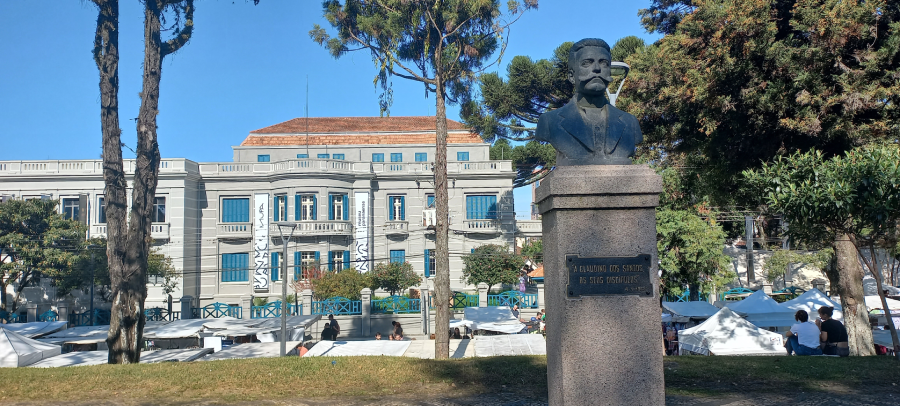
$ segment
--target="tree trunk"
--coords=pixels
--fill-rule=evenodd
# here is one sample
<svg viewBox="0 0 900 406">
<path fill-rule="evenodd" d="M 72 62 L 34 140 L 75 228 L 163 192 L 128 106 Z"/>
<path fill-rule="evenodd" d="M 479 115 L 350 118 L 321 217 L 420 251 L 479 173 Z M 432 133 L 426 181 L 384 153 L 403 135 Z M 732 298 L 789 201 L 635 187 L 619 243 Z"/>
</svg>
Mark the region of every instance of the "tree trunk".
<svg viewBox="0 0 900 406">
<path fill-rule="evenodd" d="M 689 284 L 689 301 L 699 301 L 700 295 L 700 285 L 695 283 L 693 284 Z"/>
<path fill-rule="evenodd" d="M 850 355 L 859 356 L 875 355 L 873 339 L 864 298 L 864 290 L 862 285 L 863 271 L 858 259 L 857 251 L 847 234 L 841 234 L 836 237 L 832 244 L 834 255 L 831 266 L 827 267 L 826 273 L 830 281 L 832 292 L 840 295 L 841 304 L 843 308 L 844 322 L 849 338 Z"/>
<path fill-rule="evenodd" d="M 868 246 L 871 258 L 866 260 L 865 256 L 861 256 L 872 274 L 876 280 L 878 294 L 884 311 L 884 315 L 891 335 L 894 354 L 897 359 L 900 360 L 900 343 L 890 308 L 887 303 L 884 289 L 883 274 L 877 256 L 873 241 Z M 859 252 L 858 242 L 855 237 L 851 240 Z"/>
<path fill-rule="evenodd" d="M 440 57 L 442 50 L 439 45 L 435 50 L 436 65 L 435 82 L 436 112 L 436 149 L 434 173 L 435 181 L 436 216 L 435 239 L 436 248 L 435 259 L 435 294 L 436 298 L 435 335 L 435 359 L 449 359 L 449 331 L 450 309 L 448 301 L 450 294 L 449 255 L 449 215 L 447 165 L 447 129 L 444 91 Z"/>
</svg>

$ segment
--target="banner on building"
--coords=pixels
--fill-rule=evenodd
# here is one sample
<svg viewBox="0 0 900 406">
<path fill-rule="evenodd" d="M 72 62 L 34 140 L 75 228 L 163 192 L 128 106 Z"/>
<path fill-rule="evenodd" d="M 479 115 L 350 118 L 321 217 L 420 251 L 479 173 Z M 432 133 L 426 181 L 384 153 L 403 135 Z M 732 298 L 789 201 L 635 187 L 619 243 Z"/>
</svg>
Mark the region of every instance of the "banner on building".
<svg viewBox="0 0 900 406">
<path fill-rule="evenodd" d="M 370 259 L 369 251 L 369 225 L 370 221 L 369 214 L 369 192 L 355 192 L 355 199 L 356 203 L 355 208 L 356 213 L 355 236 L 355 269 L 360 272 L 368 272 Z"/>
<path fill-rule="evenodd" d="M 255 290 L 267 290 L 269 286 L 269 228 L 268 219 L 269 217 L 268 194 L 254 194 L 254 221 L 253 225 L 254 237 L 254 262 L 255 268 L 253 284 Z"/>
</svg>

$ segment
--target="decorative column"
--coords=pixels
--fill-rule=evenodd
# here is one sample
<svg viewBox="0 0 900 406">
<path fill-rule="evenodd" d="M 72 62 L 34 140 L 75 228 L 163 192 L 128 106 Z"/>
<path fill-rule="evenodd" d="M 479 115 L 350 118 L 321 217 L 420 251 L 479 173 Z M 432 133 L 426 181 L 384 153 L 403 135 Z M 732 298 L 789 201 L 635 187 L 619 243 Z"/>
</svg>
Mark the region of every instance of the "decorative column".
<svg viewBox="0 0 900 406">
<path fill-rule="evenodd" d="M 180 319 L 192 319 L 192 296 L 184 296 L 180 298 L 181 306 L 181 310 Z"/>
<path fill-rule="evenodd" d="M 420 290 L 420 309 L 423 335 L 427 338 L 430 333 L 430 293 L 429 289 L 427 285 L 424 285 L 419 288 Z"/>
<path fill-rule="evenodd" d="M 252 301 L 253 296 L 251 295 L 242 295 L 240 298 L 240 302 L 242 309 L 241 318 L 251 319 Z"/>
<path fill-rule="evenodd" d="M 487 284 L 482 282 L 477 285 L 478 296 L 479 300 L 479 307 L 488 307 L 488 288 L 489 288 Z"/>
<path fill-rule="evenodd" d="M 661 405 L 665 404 L 663 365 L 661 346 L 655 210 L 662 187 L 661 177 L 645 165 L 583 165 L 579 166 L 559 166 L 544 179 L 536 190 L 536 199 L 542 217 L 547 321 L 547 350 L 549 405 Z"/>
<path fill-rule="evenodd" d="M 61 301 L 57 303 L 58 321 L 68 321 L 68 317 L 69 313 L 68 305 L 65 301 Z"/>
<path fill-rule="evenodd" d="M 34 303 L 30 303 L 26 305 L 27 314 L 26 321 L 30 323 L 31 322 L 36 322 L 38 318 L 38 312 L 37 314 L 38 305 Z"/>
<path fill-rule="evenodd" d="M 369 288 L 365 288 L 361 290 L 361 325 L 362 335 L 364 338 L 370 336 L 371 324 L 371 306 L 372 290 Z"/>
</svg>

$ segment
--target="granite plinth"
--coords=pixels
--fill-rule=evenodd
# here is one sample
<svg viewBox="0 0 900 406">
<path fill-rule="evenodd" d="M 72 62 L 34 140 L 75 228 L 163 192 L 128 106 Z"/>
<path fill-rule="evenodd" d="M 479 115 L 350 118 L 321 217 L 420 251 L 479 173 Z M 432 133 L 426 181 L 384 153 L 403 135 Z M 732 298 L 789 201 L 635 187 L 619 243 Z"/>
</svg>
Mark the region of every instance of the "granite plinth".
<svg viewBox="0 0 900 406">
<path fill-rule="evenodd" d="M 663 405 L 665 401 L 657 265 L 655 208 L 662 190 L 662 179 L 646 165 L 600 165 L 594 166 L 558 167 L 536 189 L 536 200 L 542 217 L 547 323 L 547 351 L 549 400 L 551 405 Z M 650 279 L 653 290 L 652 295 L 595 295 L 567 298 L 566 286 L 569 276 L 565 256 L 594 257 L 634 257 L 642 254 L 650 254 Z"/>
</svg>

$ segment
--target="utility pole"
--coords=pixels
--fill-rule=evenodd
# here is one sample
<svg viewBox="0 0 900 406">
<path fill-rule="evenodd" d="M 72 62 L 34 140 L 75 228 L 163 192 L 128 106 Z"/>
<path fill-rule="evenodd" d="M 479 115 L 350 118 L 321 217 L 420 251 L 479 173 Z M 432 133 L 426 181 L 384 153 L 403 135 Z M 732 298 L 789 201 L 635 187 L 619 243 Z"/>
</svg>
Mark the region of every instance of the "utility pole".
<svg viewBox="0 0 900 406">
<path fill-rule="evenodd" d="M 94 257 L 95 253 L 94 250 L 95 246 L 91 245 L 87 248 L 89 248 L 91 252 L 91 283 L 90 304 L 90 308 L 91 326 L 96 326 L 96 318 L 94 312 L 94 299 L 95 277 L 95 266 Z"/>
<path fill-rule="evenodd" d="M 755 271 L 753 261 L 753 250 L 754 222 L 752 216 L 745 216 L 746 245 L 747 269 L 748 286 L 751 286 L 755 280 Z"/>
</svg>

